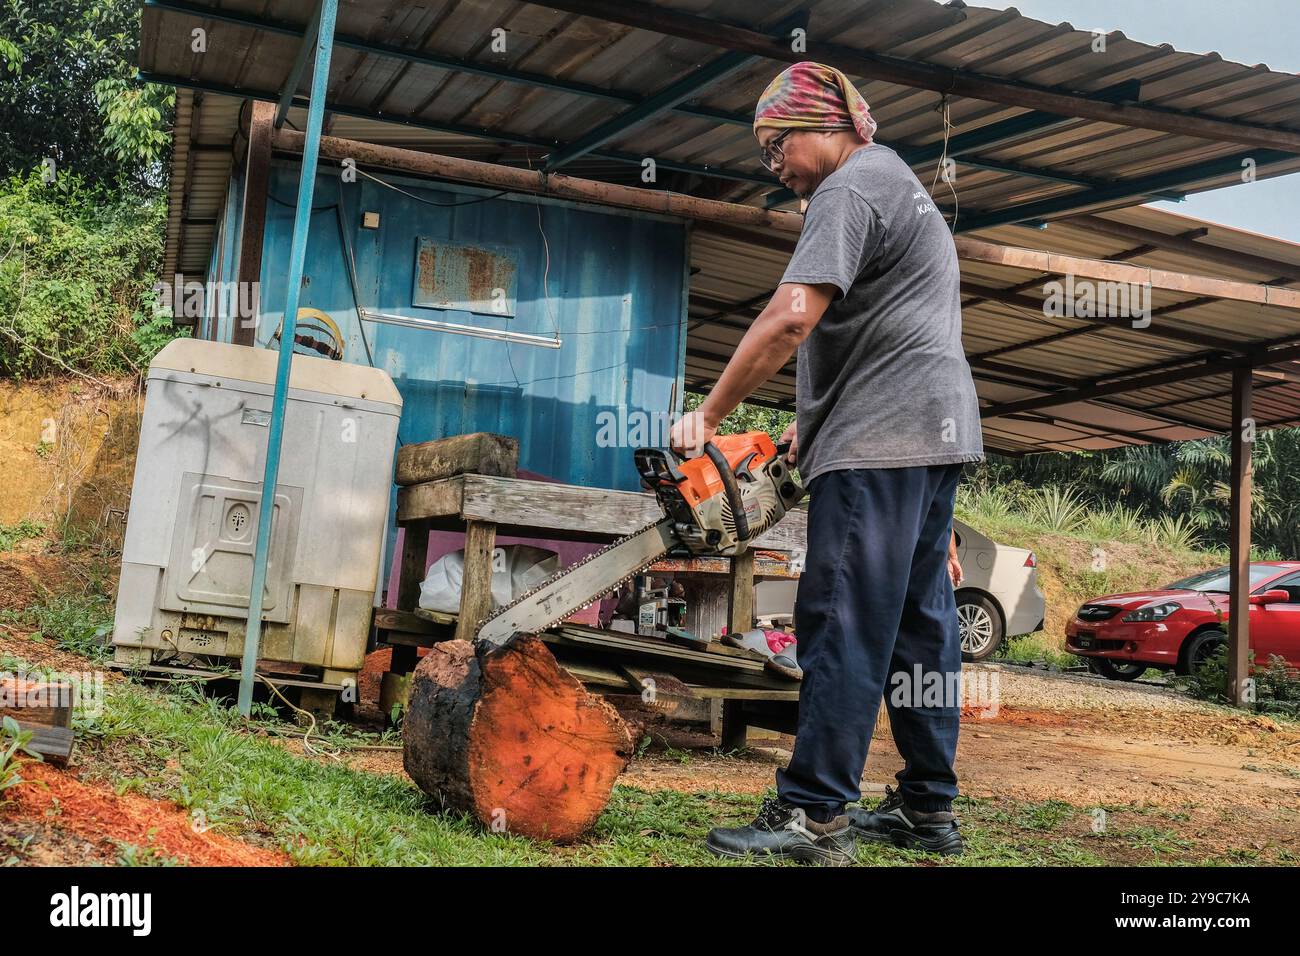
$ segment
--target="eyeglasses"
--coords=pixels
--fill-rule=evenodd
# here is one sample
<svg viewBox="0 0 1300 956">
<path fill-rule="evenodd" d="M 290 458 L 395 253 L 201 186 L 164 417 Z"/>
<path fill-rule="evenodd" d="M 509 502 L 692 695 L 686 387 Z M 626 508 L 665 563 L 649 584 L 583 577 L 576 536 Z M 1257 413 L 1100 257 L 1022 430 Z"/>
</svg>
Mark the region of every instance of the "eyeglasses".
<svg viewBox="0 0 1300 956">
<path fill-rule="evenodd" d="M 784 162 L 784 154 L 779 144 L 785 138 L 795 130 L 788 128 L 771 140 L 767 147 L 761 148 L 760 157 L 764 166 L 771 171 L 775 171 L 775 167 Z"/>
</svg>

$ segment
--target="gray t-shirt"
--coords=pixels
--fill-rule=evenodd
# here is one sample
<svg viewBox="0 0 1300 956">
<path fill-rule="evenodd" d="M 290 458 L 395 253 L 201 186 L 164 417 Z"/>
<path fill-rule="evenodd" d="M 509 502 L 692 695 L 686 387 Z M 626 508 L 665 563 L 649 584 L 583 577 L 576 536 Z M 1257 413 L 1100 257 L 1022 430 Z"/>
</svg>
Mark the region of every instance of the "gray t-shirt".
<svg viewBox="0 0 1300 956">
<path fill-rule="evenodd" d="M 806 482 L 829 470 L 939 465 L 983 459 L 978 401 L 961 340 L 960 277 L 954 242 L 947 226 L 923 186 L 893 150 L 874 144 L 858 149 L 816 189 L 807 208 L 804 227 L 782 283 L 830 284 L 840 290 L 822 318 L 798 349 L 796 393 L 800 472 Z"/>
</svg>

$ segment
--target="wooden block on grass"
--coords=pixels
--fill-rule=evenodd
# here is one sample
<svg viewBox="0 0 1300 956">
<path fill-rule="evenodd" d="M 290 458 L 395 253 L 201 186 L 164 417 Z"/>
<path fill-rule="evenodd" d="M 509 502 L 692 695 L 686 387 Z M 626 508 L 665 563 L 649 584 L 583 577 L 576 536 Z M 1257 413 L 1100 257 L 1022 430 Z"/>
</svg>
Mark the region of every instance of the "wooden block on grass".
<svg viewBox="0 0 1300 956">
<path fill-rule="evenodd" d="M 513 478 L 517 475 L 519 445 L 518 440 L 512 437 L 488 433 L 474 433 L 404 446 L 397 453 L 396 483 L 402 487 L 451 477 L 467 473 Z"/>
<path fill-rule="evenodd" d="M 26 681 L 15 678 L 0 679 L 0 717 L 11 716 L 21 722 L 67 728 L 71 726 L 72 710 L 75 699 L 75 688 L 67 682 Z"/>
<path fill-rule="evenodd" d="M 46 761 L 63 767 L 69 762 L 75 738 L 74 731 L 69 727 L 54 726 L 26 721 L 18 721 L 20 729 L 25 732 L 31 732 L 32 736 L 27 745 L 27 749 L 41 755 Z"/>
</svg>

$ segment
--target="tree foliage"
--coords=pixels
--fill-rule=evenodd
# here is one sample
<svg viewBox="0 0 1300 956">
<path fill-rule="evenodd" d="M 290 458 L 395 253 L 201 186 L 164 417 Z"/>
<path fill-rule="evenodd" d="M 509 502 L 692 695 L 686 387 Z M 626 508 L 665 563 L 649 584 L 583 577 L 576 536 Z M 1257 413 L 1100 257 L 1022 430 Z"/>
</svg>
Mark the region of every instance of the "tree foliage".
<svg viewBox="0 0 1300 956">
<path fill-rule="evenodd" d="M 115 190 L 151 191 L 160 185 L 169 142 L 167 131 L 175 96 L 170 88 L 134 82 L 141 3 L 131 0 L 0 0 L 0 178 L 23 175 L 53 158 L 57 170 L 71 172 L 88 184 Z"/>
<path fill-rule="evenodd" d="M 1103 452 L 1035 455 L 1015 459 L 993 456 L 975 472 L 984 484 L 1018 481 L 1035 488 L 1066 487 L 1093 506 L 1109 506 L 1119 502 L 1157 520 L 1165 516 L 1187 522 L 1203 543 L 1221 547 L 1227 544 L 1230 491 L 1230 452 L 1226 436 L 1161 445 L 1139 446 Z M 1262 552 L 1273 552 L 1287 558 L 1300 557 L 1300 428 L 1259 431 L 1253 446 L 1252 536 L 1255 544 Z"/>
<path fill-rule="evenodd" d="M 155 316 L 153 287 L 160 267 L 165 206 L 161 199 L 143 200 L 135 196 L 112 196 L 83 185 L 71 175 L 47 185 L 35 171 L 23 180 L 14 179 L 0 185 L 0 376 L 32 377 L 73 371 L 88 374 L 137 371 L 174 333 L 169 316 Z"/>
</svg>

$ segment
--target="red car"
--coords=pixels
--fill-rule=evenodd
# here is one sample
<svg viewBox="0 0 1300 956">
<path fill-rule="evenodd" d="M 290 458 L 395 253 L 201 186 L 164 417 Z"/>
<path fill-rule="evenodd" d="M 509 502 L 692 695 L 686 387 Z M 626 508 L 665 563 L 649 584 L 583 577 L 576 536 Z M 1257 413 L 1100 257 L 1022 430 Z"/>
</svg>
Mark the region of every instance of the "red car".
<svg viewBox="0 0 1300 956">
<path fill-rule="evenodd" d="M 1229 570 L 1225 567 L 1192 576 L 1152 591 L 1104 596 L 1083 604 L 1066 627 L 1067 650 L 1087 659 L 1096 672 L 1115 680 L 1135 680 L 1150 666 L 1187 674 L 1226 641 L 1225 631 L 1229 602 Z M 1261 562 L 1250 564 L 1250 644 L 1257 666 L 1265 665 L 1272 654 L 1283 657 L 1292 668 L 1300 668 L 1300 562 Z"/>
</svg>

